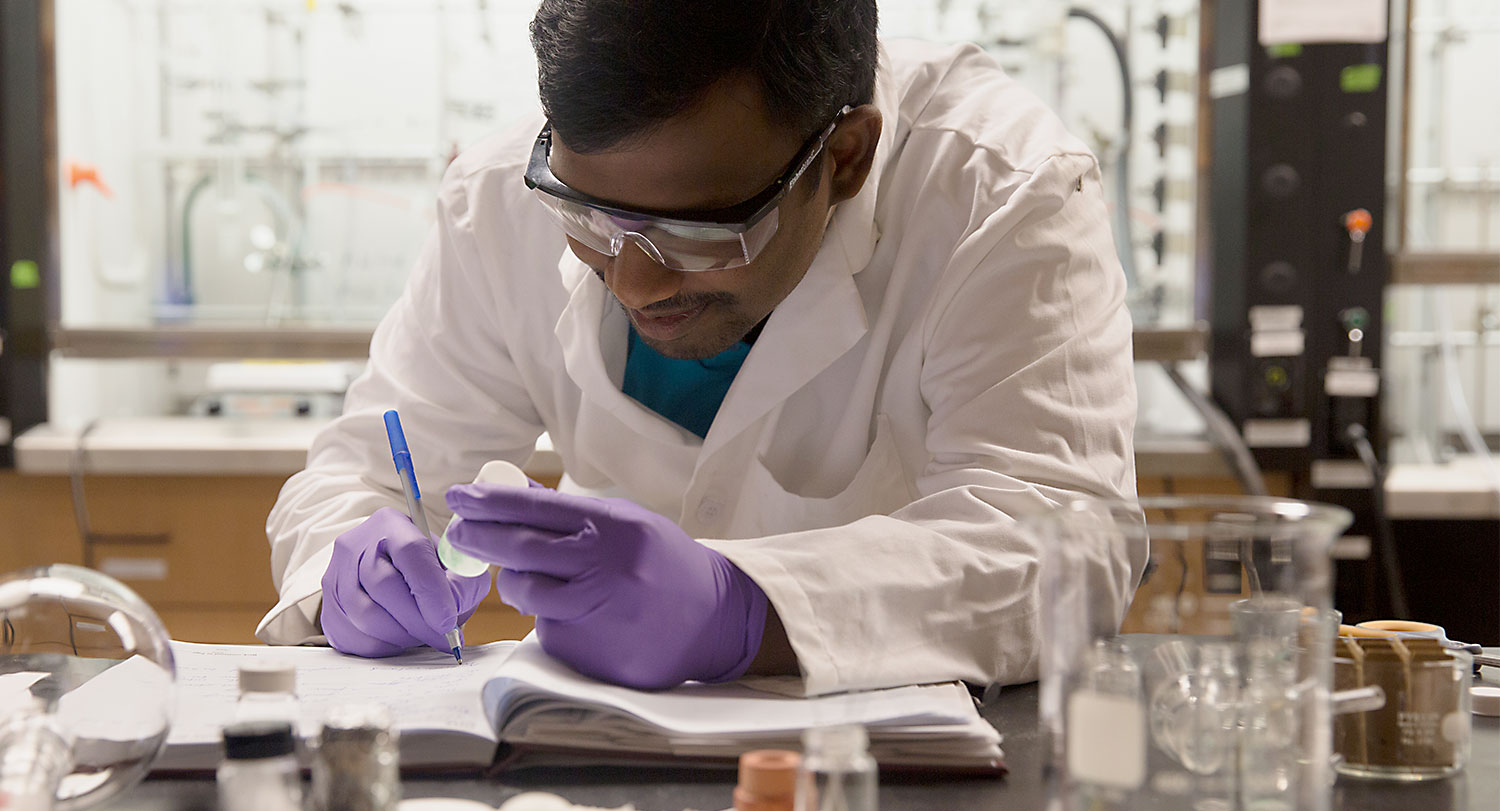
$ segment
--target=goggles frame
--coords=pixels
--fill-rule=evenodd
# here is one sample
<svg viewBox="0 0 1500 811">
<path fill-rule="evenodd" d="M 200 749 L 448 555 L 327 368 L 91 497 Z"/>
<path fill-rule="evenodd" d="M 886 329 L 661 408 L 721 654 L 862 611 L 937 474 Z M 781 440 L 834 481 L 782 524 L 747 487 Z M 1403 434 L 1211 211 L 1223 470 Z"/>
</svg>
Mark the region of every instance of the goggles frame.
<svg viewBox="0 0 1500 811">
<path fill-rule="evenodd" d="M 569 235 L 598 251 L 601 241 L 607 241 L 612 248 L 602 253 L 617 255 L 627 237 L 645 247 L 655 260 L 675 270 L 688 271 L 710 270 L 741 266 L 753 260 L 775 232 L 777 222 L 768 223 L 770 234 L 758 234 L 753 251 L 744 237 L 776 211 L 781 202 L 814 161 L 851 106 L 845 105 L 822 131 L 810 138 L 789 163 L 787 170 L 763 190 L 740 204 L 718 209 L 692 212 L 624 208 L 577 191 L 556 177 L 550 168 L 552 129 L 549 120 L 536 137 L 524 176 L 525 185 L 537 193 Z M 670 258 L 677 251 L 662 252 L 645 232 L 654 228 L 664 230 L 679 241 L 721 246 L 737 240 L 743 251 L 742 261 L 710 267 L 675 267 Z M 609 233 L 586 224 L 600 225 L 600 217 L 586 217 L 578 208 L 603 215 L 613 227 Z M 693 231 L 722 234 L 718 238 L 702 239 L 682 234 Z M 576 233 L 577 228 L 587 228 L 587 236 Z"/>
</svg>

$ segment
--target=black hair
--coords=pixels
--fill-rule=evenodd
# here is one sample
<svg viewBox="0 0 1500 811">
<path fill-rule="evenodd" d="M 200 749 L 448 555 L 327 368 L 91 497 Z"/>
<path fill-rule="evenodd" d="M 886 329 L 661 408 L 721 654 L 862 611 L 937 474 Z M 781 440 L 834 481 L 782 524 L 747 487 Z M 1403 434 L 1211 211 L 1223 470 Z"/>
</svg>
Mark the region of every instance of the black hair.
<svg viewBox="0 0 1500 811">
<path fill-rule="evenodd" d="M 808 137 L 822 129 L 845 104 L 855 106 L 872 101 L 878 50 L 876 0 L 543 0 L 529 30 L 537 59 L 541 104 L 555 129 L 574 152 L 599 152 L 650 132 L 656 125 L 690 109 L 719 81 L 739 72 L 757 78 L 772 119 Z"/>
</svg>

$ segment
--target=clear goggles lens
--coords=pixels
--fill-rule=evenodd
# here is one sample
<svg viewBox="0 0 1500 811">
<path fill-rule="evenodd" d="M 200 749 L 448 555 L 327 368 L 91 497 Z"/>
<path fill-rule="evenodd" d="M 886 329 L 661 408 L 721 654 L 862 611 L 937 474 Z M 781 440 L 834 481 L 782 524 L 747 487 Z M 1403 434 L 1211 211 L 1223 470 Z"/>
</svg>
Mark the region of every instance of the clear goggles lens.
<svg viewBox="0 0 1500 811">
<path fill-rule="evenodd" d="M 778 211 L 774 208 L 753 225 L 742 231 L 710 224 L 693 224 L 647 219 L 634 220 L 611 215 L 594 208 L 543 193 L 537 196 L 558 221 L 567 235 L 591 250 L 610 256 L 617 256 L 628 242 L 634 242 L 655 261 L 670 269 L 682 271 L 705 271 L 740 267 L 753 261 L 777 231 Z"/>
</svg>

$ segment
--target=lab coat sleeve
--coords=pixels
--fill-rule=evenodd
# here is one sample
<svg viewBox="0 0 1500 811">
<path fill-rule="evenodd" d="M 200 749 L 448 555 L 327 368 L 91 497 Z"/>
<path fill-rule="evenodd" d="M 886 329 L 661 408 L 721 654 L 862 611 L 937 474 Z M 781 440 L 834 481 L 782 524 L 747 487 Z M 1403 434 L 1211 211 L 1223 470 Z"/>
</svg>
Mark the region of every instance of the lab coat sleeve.
<svg viewBox="0 0 1500 811">
<path fill-rule="evenodd" d="M 958 679 L 980 684 L 1037 678 L 1040 547 L 1016 523 L 1075 497 L 1134 498 L 1133 426 L 1136 406 L 1124 278 L 1113 247 L 1096 161 L 1085 153 L 1052 156 L 959 243 L 928 305 L 921 335 L 924 354 L 918 385 L 930 412 L 915 500 L 887 515 L 872 515 L 843 526 L 738 541 L 706 541 L 758 581 L 778 611 L 800 664 L 806 694 Z M 1124 612 L 1144 565 L 1145 548 L 1132 548 L 1122 560 L 1101 561 L 1089 580 Z"/>
<path fill-rule="evenodd" d="M 398 409 L 417 473 L 429 525 L 439 532 L 449 517 L 442 495 L 450 485 L 469 481 L 483 463 L 496 458 L 524 464 L 543 428 L 508 350 L 505 330 L 493 326 L 504 318 L 493 309 L 504 297 L 504 270 L 482 255 L 470 229 L 479 218 L 471 213 L 472 192 L 455 163 L 439 192 L 438 220 L 401 297 L 374 331 L 367 370 L 348 390 L 343 414 L 319 433 L 310 449 L 306 469 L 287 480 L 268 518 L 272 576 L 281 599 L 257 627 L 257 637 L 271 644 L 323 643 L 318 621 L 322 580 L 335 538 L 386 505 L 406 510 L 383 425 L 384 411 Z M 504 216 L 486 216 L 486 227 L 503 227 Z"/>
</svg>

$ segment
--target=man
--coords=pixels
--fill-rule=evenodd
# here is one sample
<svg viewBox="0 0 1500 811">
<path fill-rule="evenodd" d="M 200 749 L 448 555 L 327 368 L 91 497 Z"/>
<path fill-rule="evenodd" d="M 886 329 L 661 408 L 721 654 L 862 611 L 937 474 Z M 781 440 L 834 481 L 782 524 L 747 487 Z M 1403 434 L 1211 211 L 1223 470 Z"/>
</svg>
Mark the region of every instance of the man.
<svg viewBox="0 0 1500 811">
<path fill-rule="evenodd" d="M 461 550 L 496 564 L 499 598 L 533 616 L 543 648 L 587 675 L 642 688 L 761 674 L 799 675 L 806 693 L 944 680 L 1017 681 L 1035 677 L 1038 549 L 1015 522 L 1077 496 L 1132 497 L 1134 394 L 1123 277 L 1113 251 L 1095 158 L 977 48 L 877 43 L 875 0 L 761 0 L 750 3 L 544 0 L 531 27 L 546 121 L 470 149 L 448 171 L 439 194 L 439 224 L 403 295 L 375 332 L 368 372 L 350 388 L 345 413 L 317 438 L 306 470 L 287 482 L 267 524 L 280 602 L 258 629 L 267 642 L 327 641 L 343 651 L 374 657 L 441 640 L 489 592 L 490 580 L 448 574 L 406 516 L 380 422 L 384 409 L 399 409 L 423 484 L 462 519 L 449 536 Z M 465 484 L 489 458 L 523 462 L 545 429 L 564 462 L 566 492 Z M 1142 552 L 1099 573 L 1123 609 L 1144 561 Z"/>
</svg>

